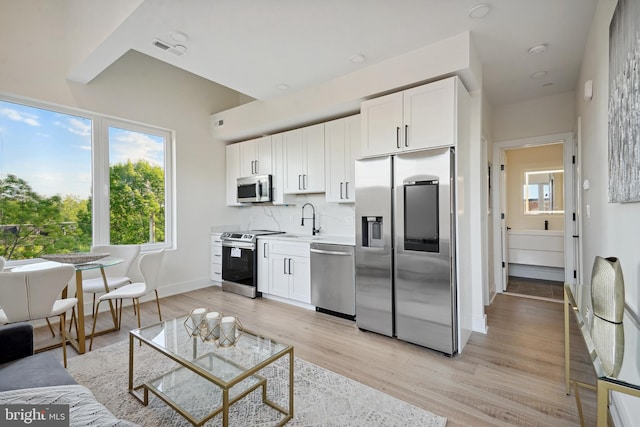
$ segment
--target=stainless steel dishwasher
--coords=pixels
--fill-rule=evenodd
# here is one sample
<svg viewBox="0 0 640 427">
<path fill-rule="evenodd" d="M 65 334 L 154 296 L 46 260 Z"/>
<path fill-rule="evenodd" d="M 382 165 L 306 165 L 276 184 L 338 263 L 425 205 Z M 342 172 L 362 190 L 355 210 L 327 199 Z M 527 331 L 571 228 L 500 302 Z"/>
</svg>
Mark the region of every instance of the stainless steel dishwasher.
<svg viewBox="0 0 640 427">
<path fill-rule="evenodd" d="M 351 319 L 355 319 L 355 281 L 354 246 L 311 242 L 310 249 L 311 291 L 311 303 L 316 306 L 317 311 L 324 312 L 342 317 Z"/>
</svg>

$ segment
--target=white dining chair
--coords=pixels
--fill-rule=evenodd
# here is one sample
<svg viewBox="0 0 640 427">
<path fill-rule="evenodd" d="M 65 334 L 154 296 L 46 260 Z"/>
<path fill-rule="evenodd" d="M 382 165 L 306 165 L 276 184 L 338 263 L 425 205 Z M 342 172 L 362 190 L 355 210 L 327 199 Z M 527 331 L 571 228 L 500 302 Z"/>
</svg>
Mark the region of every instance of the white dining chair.
<svg viewBox="0 0 640 427">
<path fill-rule="evenodd" d="M 54 267 L 38 270 L 19 272 L 8 271 L 0 272 L 0 300 L 2 307 L 0 311 L 0 324 L 43 319 L 55 316 L 60 316 L 60 329 L 62 340 L 64 366 L 67 367 L 67 356 L 66 349 L 67 337 L 64 325 L 66 317 L 66 312 L 77 305 L 77 298 L 58 299 L 59 295 L 67 285 L 74 275 L 76 269 L 71 265 L 62 265 Z"/>
<path fill-rule="evenodd" d="M 133 245 L 97 245 L 92 247 L 91 253 L 107 253 L 114 257 L 123 259 L 123 262 L 104 269 L 105 276 L 107 281 L 108 291 L 111 291 L 124 285 L 132 283 L 132 279 L 129 276 L 129 272 L 134 262 L 138 257 L 140 253 L 140 245 L 135 244 Z M 95 316 L 96 302 L 96 294 L 106 293 L 103 279 L 101 275 L 100 277 L 84 279 L 82 284 L 83 292 L 93 294 L 92 311 L 92 316 Z"/>
<path fill-rule="evenodd" d="M 158 292 L 157 290 L 159 278 L 159 272 L 162 266 L 165 252 L 163 248 L 161 251 L 146 253 L 140 256 L 138 265 L 143 278 L 143 282 L 137 282 L 120 287 L 99 297 L 95 313 L 92 330 L 92 334 L 89 348 L 91 351 L 97 321 L 99 314 L 99 305 L 104 301 L 116 300 L 116 308 L 119 302 L 120 307 L 118 319 L 118 329 L 120 328 L 122 319 L 122 300 L 127 299 L 132 299 L 137 318 L 138 329 L 141 325 L 141 318 L 139 298 L 155 291 L 155 295 L 158 311 L 159 319 L 162 321 Z"/>
</svg>

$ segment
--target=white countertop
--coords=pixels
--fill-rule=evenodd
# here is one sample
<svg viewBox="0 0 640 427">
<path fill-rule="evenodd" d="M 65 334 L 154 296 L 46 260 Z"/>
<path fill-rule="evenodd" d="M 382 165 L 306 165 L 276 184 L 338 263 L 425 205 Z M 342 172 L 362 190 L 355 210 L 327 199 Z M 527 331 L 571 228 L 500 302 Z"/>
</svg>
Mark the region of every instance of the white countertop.
<svg viewBox="0 0 640 427">
<path fill-rule="evenodd" d="M 313 242 L 331 244 L 335 244 L 355 246 L 355 237 L 338 235 L 325 235 L 319 234 L 314 236 L 310 235 L 302 235 L 288 233 L 284 234 L 268 235 L 261 236 L 257 236 L 258 239 L 283 240 L 305 242 Z"/>
</svg>

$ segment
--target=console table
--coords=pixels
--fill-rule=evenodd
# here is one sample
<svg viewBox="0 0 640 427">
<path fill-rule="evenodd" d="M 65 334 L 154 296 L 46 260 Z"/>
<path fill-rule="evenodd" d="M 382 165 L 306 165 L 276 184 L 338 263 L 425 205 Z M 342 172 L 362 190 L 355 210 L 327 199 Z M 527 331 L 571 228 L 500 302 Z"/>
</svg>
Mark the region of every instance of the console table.
<svg viewBox="0 0 640 427">
<path fill-rule="evenodd" d="M 596 376 L 597 404 L 597 427 L 604 427 L 608 426 L 608 413 L 610 390 L 640 397 L 640 367 L 638 363 L 640 355 L 640 325 L 637 317 L 626 308 L 623 321 L 619 324 L 608 322 L 594 315 L 591 308 L 590 293 L 590 286 L 584 285 L 579 285 L 583 298 L 576 298 L 574 291 L 574 285 L 565 284 L 564 291 L 565 372 L 565 384 L 567 396 L 571 391 L 571 385 L 575 387 L 577 405 L 581 423 L 584 427 L 584 419 L 578 392 L 579 386 L 593 389 L 593 386 L 572 379 L 570 372 L 570 341 L 569 322 L 572 311 L 588 351 Z"/>
</svg>

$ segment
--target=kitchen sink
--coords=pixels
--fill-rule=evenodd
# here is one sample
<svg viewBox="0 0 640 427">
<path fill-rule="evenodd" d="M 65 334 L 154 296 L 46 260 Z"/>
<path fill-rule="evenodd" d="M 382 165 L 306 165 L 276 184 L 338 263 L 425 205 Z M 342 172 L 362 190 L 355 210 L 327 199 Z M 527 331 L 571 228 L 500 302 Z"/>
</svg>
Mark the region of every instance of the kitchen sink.
<svg viewBox="0 0 640 427">
<path fill-rule="evenodd" d="M 317 236 L 297 235 L 293 235 L 285 234 L 278 237 L 291 238 L 305 240 L 317 240 L 321 238 L 321 236 Z"/>
</svg>

